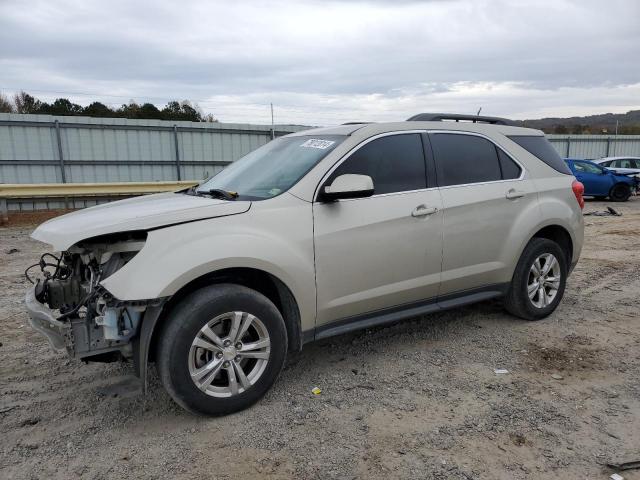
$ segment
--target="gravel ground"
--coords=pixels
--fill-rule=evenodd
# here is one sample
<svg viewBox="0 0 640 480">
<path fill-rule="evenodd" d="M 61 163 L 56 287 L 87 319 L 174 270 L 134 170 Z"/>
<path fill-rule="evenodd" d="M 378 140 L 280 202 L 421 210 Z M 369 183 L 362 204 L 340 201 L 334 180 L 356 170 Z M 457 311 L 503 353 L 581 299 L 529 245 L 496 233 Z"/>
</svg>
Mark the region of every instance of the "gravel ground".
<svg viewBox="0 0 640 480">
<path fill-rule="evenodd" d="M 259 404 L 239 414 L 213 419 L 192 416 L 174 405 L 154 376 L 149 394 L 145 397 L 128 388 L 129 365 L 85 364 L 52 351 L 44 339 L 29 328 L 21 299 L 27 286 L 21 272 L 43 252 L 42 246 L 27 237 L 33 225 L 0 228 L 0 478 L 84 478 L 206 479 L 248 476 L 263 478 L 296 478 L 559 479 L 608 478 L 612 472 L 605 463 L 640 459 L 640 330 L 638 300 L 640 289 L 640 197 L 613 206 L 624 214 L 620 217 L 586 217 L 586 245 L 560 308 L 544 321 L 526 322 L 510 317 L 493 301 L 390 326 L 337 337 L 306 346 L 302 352 L 291 356 L 276 385 Z M 588 202 L 584 212 L 605 209 L 606 202 Z M 626 479 L 640 479 L 640 470 L 621 472 Z M 495 368 L 507 368 L 508 374 L 495 375 Z M 310 393 L 315 386 L 322 389 L 320 396 Z"/>
</svg>

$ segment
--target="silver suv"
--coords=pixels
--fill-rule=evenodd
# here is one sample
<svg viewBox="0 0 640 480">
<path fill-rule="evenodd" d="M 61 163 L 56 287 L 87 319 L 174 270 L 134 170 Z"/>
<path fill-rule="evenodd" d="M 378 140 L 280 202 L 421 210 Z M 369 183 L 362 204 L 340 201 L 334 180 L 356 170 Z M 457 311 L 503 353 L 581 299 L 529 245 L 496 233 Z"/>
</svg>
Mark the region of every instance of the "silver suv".
<svg viewBox="0 0 640 480">
<path fill-rule="evenodd" d="M 27 274 L 34 284 L 25 297 L 33 327 L 48 337 L 54 347 L 81 359 L 95 361 L 131 359 L 138 376 L 146 382 L 148 362 L 155 361 L 161 381 L 175 401 L 189 411 L 220 415 L 245 408 L 263 397 L 282 369 L 288 351 L 298 351 L 306 342 L 502 296 L 506 310 L 525 320 L 539 320 L 553 312 L 562 298 L 568 276 L 579 257 L 583 241 L 582 188 L 540 131 L 516 127 L 504 119 L 423 113 L 399 123 L 353 124 L 304 131 L 278 138 L 238 160 L 217 175 L 188 190 L 129 199 L 82 210 L 45 222 L 32 233 L 33 238 L 49 244 L 58 254 L 47 253 Z"/>
</svg>

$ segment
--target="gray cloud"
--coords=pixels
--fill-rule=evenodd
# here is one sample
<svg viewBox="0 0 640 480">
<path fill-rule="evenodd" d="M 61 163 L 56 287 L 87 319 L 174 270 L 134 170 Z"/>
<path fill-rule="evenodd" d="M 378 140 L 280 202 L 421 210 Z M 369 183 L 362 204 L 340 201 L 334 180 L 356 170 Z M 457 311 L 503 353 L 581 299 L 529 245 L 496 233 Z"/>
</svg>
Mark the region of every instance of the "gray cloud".
<svg viewBox="0 0 640 480">
<path fill-rule="evenodd" d="M 638 107 L 637 86 L 640 82 L 637 46 L 640 42 L 640 2 L 633 0 L 594 1 L 590 0 L 518 1 L 496 0 L 473 1 L 451 0 L 384 2 L 380 0 L 285 2 L 269 1 L 239 2 L 229 5 L 218 2 L 176 2 L 165 0 L 150 2 L 94 1 L 31 2 L 28 8 L 16 0 L 0 2 L 0 88 L 49 92 L 56 91 L 95 94 L 74 96 L 82 104 L 93 98 L 121 104 L 129 98 L 154 98 L 158 104 L 169 98 L 192 98 L 225 121 L 265 121 L 265 103 L 276 102 L 281 120 L 320 123 L 353 119 L 352 115 L 366 114 L 375 119 L 399 118 L 436 104 L 447 110 L 473 110 L 481 103 L 487 112 L 515 116 L 547 112 L 617 110 Z"/>
</svg>

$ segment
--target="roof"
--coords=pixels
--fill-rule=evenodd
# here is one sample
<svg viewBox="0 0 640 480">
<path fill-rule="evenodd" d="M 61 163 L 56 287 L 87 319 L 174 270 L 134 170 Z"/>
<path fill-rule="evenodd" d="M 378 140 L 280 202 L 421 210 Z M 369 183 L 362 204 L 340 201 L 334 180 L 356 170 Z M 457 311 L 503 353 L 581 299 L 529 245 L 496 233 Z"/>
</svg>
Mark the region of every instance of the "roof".
<svg viewBox="0 0 640 480">
<path fill-rule="evenodd" d="M 487 133 L 497 131 L 505 135 L 513 135 L 544 136 L 542 131 L 529 128 L 519 127 L 501 124 L 477 123 L 466 121 L 459 122 L 453 121 L 404 121 L 400 122 L 370 123 L 347 124 L 333 127 L 314 128 L 293 133 L 288 136 L 331 135 L 351 135 L 357 131 L 359 135 L 368 136 L 393 131 L 416 130 L 449 130 L 464 131 L 480 133 Z"/>
<path fill-rule="evenodd" d="M 313 128 L 296 132 L 287 136 L 298 136 L 321 135 L 350 135 L 355 131 L 367 125 L 365 124 L 361 124 L 348 124 L 331 127 Z"/>
<path fill-rule="evenodd" d="M 611 156 L 607 157 L 603 157 L 596 160 L 596 162 L 608 161 L 612 160 L 623 159 L 640 159 L 640 157 L 636 156 Z"/>
</svg>

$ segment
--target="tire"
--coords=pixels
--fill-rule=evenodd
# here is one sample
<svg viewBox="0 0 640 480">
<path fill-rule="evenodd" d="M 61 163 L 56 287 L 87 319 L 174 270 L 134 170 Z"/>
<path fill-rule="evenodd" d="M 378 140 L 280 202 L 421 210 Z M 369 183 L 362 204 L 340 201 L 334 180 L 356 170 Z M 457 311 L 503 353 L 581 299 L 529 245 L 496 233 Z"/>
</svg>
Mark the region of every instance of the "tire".
<svg viewBox="0 0 640 480">
<path fill-rule="evenodd" d="M 538 320 L 546 317 L 554 311 L 561 300 L 565 289 L 568 272 L 566 255 L 557 243 L 543 238 L 533 238 L 527 245 L 519 260 L 514 273 L 509 290 L 505 298 L 504 306 L 509 313 L 526 320 Z M 556 264 L 551 263 L 552 269 L 546 277 L 547 281 L 551 278 L 556 278 L 557 282 L 547 282 L 543 285 L 544 295 L 542 297 L 542 290 L 534 288 L 534 297 L 530 299 L 529 290 L 530 286 L 540 285 L 539 280 L 536 284 L 536 274 L 533 267 L 535 261 L 539 261 L 543 271 L 553 256 L 556 260 Z"/>
<path fill-rule="evenodd" d="M 209 415 L 223 415 L 243 410 L 261 399 L 275 381 L 283 367 L 287 352 L 287 334 L 283 317 L 273 303 L 263 295 L 243 286 L 232 284 L 216 284 L 193 292 L 182 300 L 171 310 L 161 332 L 156 359 L 160 379 L 167 391 L 176 403 L 194 413 Z M 234 335 L 234 324 L 238 335 Z"/>
<path fill-rule="evenodd" d="M 609 197 L 612 201 L 619 202 L 623 202 L 628 200 L 631 195 L 631 190 L 630 186 L 623 183 L 615 184 L 610 191 Z"/>
</svg>

